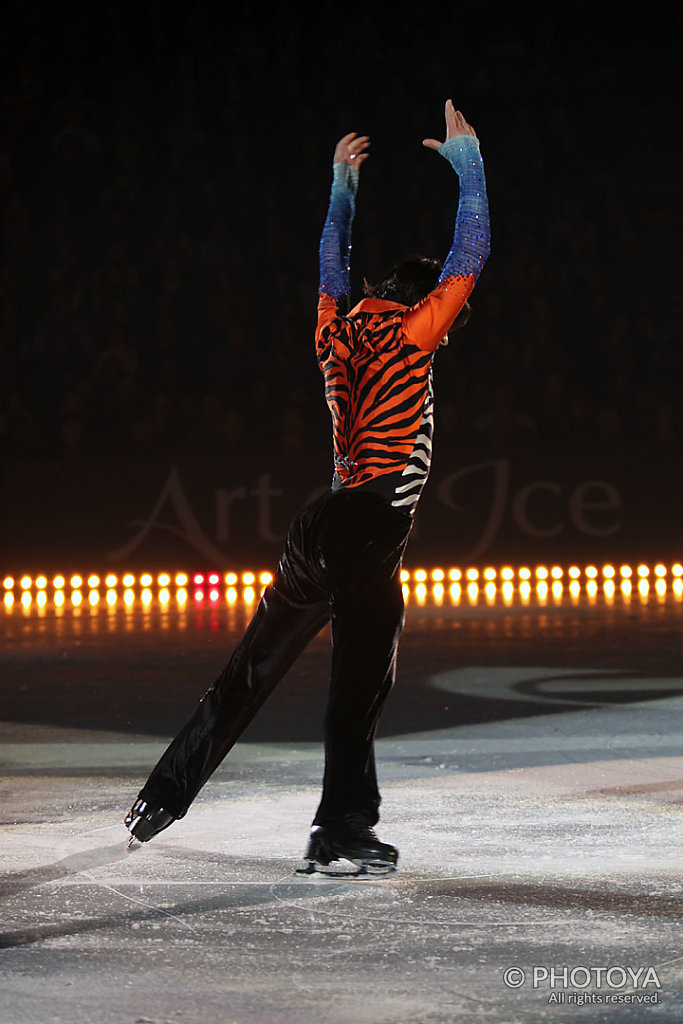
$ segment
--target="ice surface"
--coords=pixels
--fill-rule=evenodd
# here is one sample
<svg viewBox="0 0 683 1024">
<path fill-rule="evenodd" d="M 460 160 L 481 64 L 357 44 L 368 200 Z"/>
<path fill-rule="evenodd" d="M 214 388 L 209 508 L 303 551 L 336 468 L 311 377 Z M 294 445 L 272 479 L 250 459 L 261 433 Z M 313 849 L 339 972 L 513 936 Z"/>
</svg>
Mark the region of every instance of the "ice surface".
<svg viewBox="0 0 683 1024">
<path fill-rule="evenodd" d="M 63 681 L 32 710 L 6 701 L 6 722 L 0 726 L 2 821 L 1 1024 L 318 1024 L 454 1024 L 458 1022 L 673 1021 L 683 1020 L 682 882 L 683 688 L 672 649 L 670 671 L 662 667 L 661 635 L 640 639 L 635 688 L 633 651 L 622 673 L 597 643 L 554 662 L 552 644 L 535 648 L 542 661 L 525 669 L 526 646 L 500 642 L 489 666 L 477 653 L 478 690 L 472 691 L 471 651 L 461 644 L 455 666 L 450 640 L 434 622 L 415 627 L 402 656 L 400 685 L 406 688 L 376 748 L 384 803 L 378 834 L 400 848 L 399 870 L 389 877 L 352 879 L 296 876 L 318 797 L 322 763 L 320 743 L 305 740 L 307 661 L 288 696 L 292 728 L 277 740 L 268 726 L 235 748 L 182 821 L 128 854 L 122 818 L 168 735 L 117 729 L 118 712 L 109 714 L 110 729 L 65 724 Z M 589 985 L 588 994 L 657 994 L 659 1003 L 604 1006 L 549 1003 L 552 993 L 583 990 L 531 983 L 532 967 L 655 966 L 661 989 Z M 586 679 L 623 681 L 627 699 L 585 698 Z M 30 641 L 13 651 L 4 685 L 12 685 L 13 664 L 24 681 L 32 664 Z M 95 644 L 73 664 L 74 685 L 80 685 L 101 655 Z M 158 657 L 159 673 L 167 672 L 174 656 L 165 636 L 155 653 L 146 637 L 144 658 Z M 418 728 L 446 698 L 460 709 L 454 720 L 435 715 L 432 728 Z M 505 987 L 504 970 L 520 966 L 529 976 L 520 988 Z M 141 655 L 134 636 L 126 642 L 131 665 Z M 534 691 L 529 702 L 514 687 Z"/>
</svg>

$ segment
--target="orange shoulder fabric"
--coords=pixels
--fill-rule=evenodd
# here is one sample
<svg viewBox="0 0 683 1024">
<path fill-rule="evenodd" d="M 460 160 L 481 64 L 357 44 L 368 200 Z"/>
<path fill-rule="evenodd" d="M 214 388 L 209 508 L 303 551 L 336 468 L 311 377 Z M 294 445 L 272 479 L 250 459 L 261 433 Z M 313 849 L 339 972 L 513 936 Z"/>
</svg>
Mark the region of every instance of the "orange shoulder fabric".
<svg viewBox="0 0 683 1024">
<path fill-rule="evenodd" d="M 406 311 L 403 320 L 404 338 L 409 342 L 426 351 L 434 351 L 449 329 L 460 312 L 476 284 L 474 275 L 458 276 L 448 278 L 441 283 L 419 303 Z"/>
</svg>

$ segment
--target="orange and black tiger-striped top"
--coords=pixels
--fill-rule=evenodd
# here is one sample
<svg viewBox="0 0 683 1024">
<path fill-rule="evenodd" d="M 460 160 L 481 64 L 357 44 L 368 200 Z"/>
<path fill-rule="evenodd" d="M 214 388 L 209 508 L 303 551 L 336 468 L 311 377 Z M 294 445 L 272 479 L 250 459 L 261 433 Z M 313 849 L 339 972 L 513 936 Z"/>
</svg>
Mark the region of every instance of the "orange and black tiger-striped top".
<svg viewBox="0 0 683 1024">
<path fill-rule="evenodd" d="M 350 232 L 359 173 L 343 164 L 336 164 L 331 199 L 320 248 L 321 283 L 315 341 L 318 361 L 325 380 L 325 393 L 332 420 L 334 455 L 333 489 L 360 488 L 381 494 L 395 507 L 413 513 L 429 473 L 432 448 L 433 418 L 432 366 L 434 353 L 471 293 L 489 250 L 488 210 L 482 164 L 476 139 L 459 137 L 440 149 L 460 176 L 460 198 L 454 240 L 436 288 L 416 306 L 408 307 L 384 300 L 364 299 L 346 316 L 339 314 L 337 301 L 348 293 Z"/>
</svg>

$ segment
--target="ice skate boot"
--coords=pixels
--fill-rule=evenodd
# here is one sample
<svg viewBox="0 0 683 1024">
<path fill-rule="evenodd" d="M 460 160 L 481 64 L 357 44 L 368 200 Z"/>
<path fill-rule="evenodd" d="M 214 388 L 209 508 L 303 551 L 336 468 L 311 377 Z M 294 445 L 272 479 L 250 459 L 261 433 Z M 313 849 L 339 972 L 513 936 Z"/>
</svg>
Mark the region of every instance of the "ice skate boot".
<svg viewBox="0 0 683 1024">
<path fill-rule="evenodd" d="M 163 808 L 156 808 L 149 805 L 146 801 L 138 799 L 124 818 L 124 823 L 131 834 L 128 843 L 128 850 L 136 840 L 144 844 L 173 823 L 177 819 Z"/>
<path fill-rule="evenodd" d="M 304 859 L 307 865 L 297 870 L 297 874 L 311 874 L 317 872 L 328 875 L 388 874 L 395 870 L 398 858 L 398 850 L 393 846 L 381 842 L 372 828 L 361 815 L 348 814 L 327 825 L 313 825 Z"/>
</svg>

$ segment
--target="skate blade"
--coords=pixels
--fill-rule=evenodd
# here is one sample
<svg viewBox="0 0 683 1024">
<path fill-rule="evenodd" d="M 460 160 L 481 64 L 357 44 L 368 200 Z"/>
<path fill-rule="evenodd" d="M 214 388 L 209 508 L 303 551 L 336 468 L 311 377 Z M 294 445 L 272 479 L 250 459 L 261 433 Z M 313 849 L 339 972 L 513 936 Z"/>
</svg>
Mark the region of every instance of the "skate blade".
<svg viewBox="0 0 683 1024">
<path fill-rule="evenodd" d="M 369 862 L 341 859 L 324 864 L 313 860 L 308 860 L 304 866 L 296 870 L 295 874 L 304 875 L 311 875 L 318 874 L 328 877 L 345 878 L 343 877 L 376 876 L 387 875 L 395 872 L 396 868 L 394 864 L 379 862 Z"/>
</svg>

